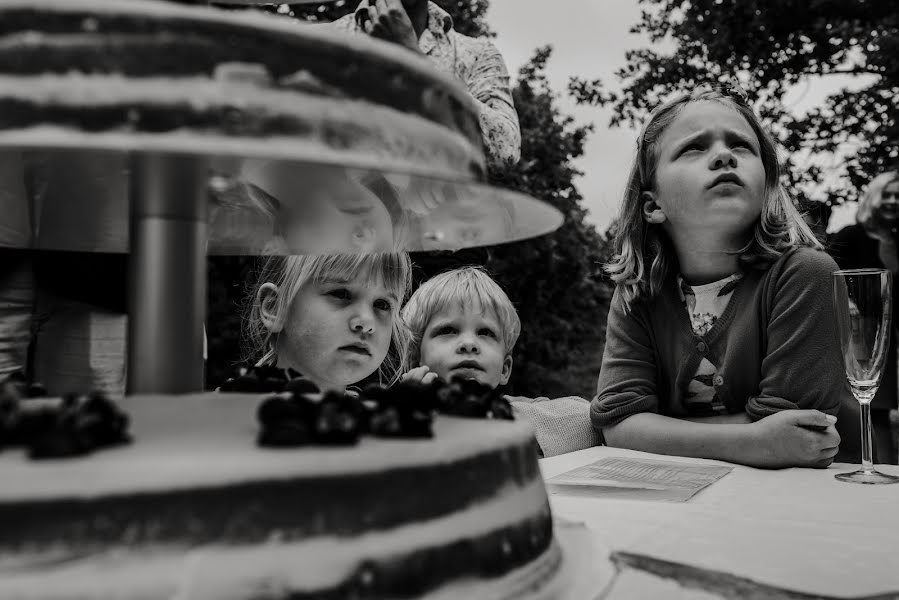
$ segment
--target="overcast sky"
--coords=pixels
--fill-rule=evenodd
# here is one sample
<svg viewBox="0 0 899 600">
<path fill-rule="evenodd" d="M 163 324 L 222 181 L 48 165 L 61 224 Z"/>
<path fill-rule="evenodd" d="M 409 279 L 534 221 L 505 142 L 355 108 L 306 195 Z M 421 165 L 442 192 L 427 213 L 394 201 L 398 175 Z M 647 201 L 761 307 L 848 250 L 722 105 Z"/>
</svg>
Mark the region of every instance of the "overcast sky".
<svg viewBox="0 0 899 600">
<path fill-rule="evenodd" d="M 584 198 L 584 206 L 589 212 L 588 219 L 603 231 L 614 217 L 633 155 L 636 133 L 627 129 L 608 129 L 610 110 L 578 106 L 564 93 L 569 77 L 574 75 L 590 79 L 600 77 L 609 84 L 618 85 L 613 76 L 614 71 L 625 64 L 625 50 L 640 46 L 640 37 L 628 34 L 629 27 L 639 19 L 639 8 L 635 0 L 562 0 L 550 3 L 531 0 L 491 0 L 486 20 L 497 35 L 495 42 L 514 77 L 537 48 L 550 43 L 555 49 L 546 70 L 551 84 L 560 94 L 559 105 L 563 112 L 573 115 L 579 123 L 594 123 L 597 131 L 588 138 L 585 156 L 576 162 L 577 167 L 586 174 L 575 183 Z"/>
<path fill-rule="evenodd" d="M 495 42 L 503 55 L 514 78 L 538 47 L 550 44 L 555 48 L 547 69 L 549 82 L 559 94 L 558 104 L 564 113 L 573 115 L 578 123 L 594 123 L 595 131 L 588 139 L 585 156 L 574 163 L 585 175 L 575 182 L 583 197 L 589 220 L 602 232 L 615 217 L 635 148 L 636 131 L 626 128 L 609 129 L 608 124 L 611 111 L 592 107 L 577 106 L 565 92 L 569 77 L 602 78 L 608 89 L 618 89 L 619 83 L 613 73 L 625 64 L 626 50 L 647 46 L 647 39 L 627 32 L 640 18 L 640 7 L 635 0 L 560 0 L 553 2 L 530 0 L 491 0 L 486 20 L 497 35 Z M 808 81 L 798 86 L 785 99 L 785 103 L 793 112 L 801 113 L 820 102 L 826 95 L 845 85 L 859 85 L 865 82 L 832 77 L 824 81 Z M 853 220 L 854 205 L 835 210 L 830 229 L 836 229 Z"/>
</svg>

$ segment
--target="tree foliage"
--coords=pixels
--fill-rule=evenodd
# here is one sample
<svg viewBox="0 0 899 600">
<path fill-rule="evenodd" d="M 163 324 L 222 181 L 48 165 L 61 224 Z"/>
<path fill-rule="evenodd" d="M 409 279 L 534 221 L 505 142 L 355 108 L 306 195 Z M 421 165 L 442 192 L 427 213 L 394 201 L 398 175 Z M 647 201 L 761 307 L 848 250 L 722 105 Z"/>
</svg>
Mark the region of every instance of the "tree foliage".
<svg viewBox="0 0 899 600">
<path fill-rule="evenodd" d="M 571 90 L 584 102 L 613 107 L 612 125 L 640 122 L 667 94 L 703 83 L 741 85 L 790 153 L 791 178 L 799 192 L 817 189 L 837 201 L 854 198 L 874 175 L 897 166 L 899 156 L 899 2 L 874 0 L 639 0 L 646 6 L 632 32 L 649 36 L 650 46 L 627 52 L 625 65 L 616 74 L 623 83 L 622 92 L 609 92 L 601 81 L 572 80 Z M 793 115 L 783 108 L 784 96 L 792 87 L 813 77 L 833 77 L 839 75 L 854 77 L 854 92 L 845 89 L 829 96 L 822 104 L 804 115 Z M 806 153 L 833 153 L 842 158 L 847 177 L 828 182 L 820 165 L 805 160 Z"/>
<path fill-rule="evenodd" d="M 585 142 L 593 126 L 576 126 L 572 117 L 561 113 L 544 73 L 552 49 L 545 47 L 536 51 L 531 61 L 520 70 L 518 81 L 513 93 L 522 131 L 522 158 L 517 166 L 504 174 L 499 184 L 524 192 L 551 204 L 564 214 L 564 223 L 556 232 L 536 239 L 493 247 L 488 267 L 516 305 L 522 322 L 522 331 L 514 356 L 512 393 L 530 396 L 576 394 L 589 397 L 593 394 L 601 356 L 609 298 L 609 289 L 600 265 L 610 257 L 610 242 L 587 222 L 581 196 L 574 184 L 574 178 L 580 174 L 571 161 L 583 155 Z"/>
</svg>

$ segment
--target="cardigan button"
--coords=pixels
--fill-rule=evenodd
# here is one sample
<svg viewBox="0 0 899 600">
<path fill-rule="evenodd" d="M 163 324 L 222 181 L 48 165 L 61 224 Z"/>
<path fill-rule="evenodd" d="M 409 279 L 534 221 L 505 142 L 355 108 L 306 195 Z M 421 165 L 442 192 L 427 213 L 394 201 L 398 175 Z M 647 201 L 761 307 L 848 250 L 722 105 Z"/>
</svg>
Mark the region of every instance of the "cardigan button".
<svg viewBox="0 0 899 600">
<path fill-rule="evenodd" d="M 707 344 L 703 341 L 699 341 L 696 345 L 697 350 L 701 353 L 705 353 L 708 349 L 708 348 Z"/>
<path fill-rule="evenodd" d="M 719 375 L 715 375 L 713 379 L 713 385 L 717 387 L 718 386 L 720 386 L 724 384 L 724 380 L 723 376 Z"/>
</svg>

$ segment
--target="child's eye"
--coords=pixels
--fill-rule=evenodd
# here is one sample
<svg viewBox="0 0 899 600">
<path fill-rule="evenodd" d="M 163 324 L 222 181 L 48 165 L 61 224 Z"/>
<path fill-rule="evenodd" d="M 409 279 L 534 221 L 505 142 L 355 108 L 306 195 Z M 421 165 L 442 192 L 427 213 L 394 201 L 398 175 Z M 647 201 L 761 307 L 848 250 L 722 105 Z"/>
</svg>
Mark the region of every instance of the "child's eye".
<svg viewBox="0 0 899 600">
<path fill-rule="evenodd" d="M 389 312 L 393 309 L 392 305 L 390 301 L 383 299 L 379 299 L 374 302 L 374 306 L 377 310 Z"/>
<path fill-rule="evenodd" d="M 349 290 L 345 288 L 338 288 L 327 291 L 327 295 L 343 300 L 351 300 L 352 296 Z"/>
<path fill-rule="evenodd" d="M 693 142 L 682 148 L 680 154 L 685 154 L 689 152 L 696 151 L 703 151 L 703 146 L 697 142 Z"/>
<path fill-rule="evenodd" d="M 447 335 L 451 335 L 456 332 L 456 328 L 452 326 L 448 325 L 444 325 L 435 329 L 433 334 L 436 336 Z"/>
<path fill-rule="evenodd" d="M 494 339 L 498 338 L 497 337 L 495 333 L 492 329 L 488 328 L 482 328 L 478 330 L 478 335 L 489 337 Z"/>
</svg>

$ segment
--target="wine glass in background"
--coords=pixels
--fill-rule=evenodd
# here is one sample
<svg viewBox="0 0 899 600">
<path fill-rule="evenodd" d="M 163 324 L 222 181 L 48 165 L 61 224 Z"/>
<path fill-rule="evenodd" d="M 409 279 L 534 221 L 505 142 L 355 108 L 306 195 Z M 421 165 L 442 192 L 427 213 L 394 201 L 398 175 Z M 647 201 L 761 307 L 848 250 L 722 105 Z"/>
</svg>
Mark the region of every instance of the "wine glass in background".
<svg viewBox="0 0 899 600">
<path fill-rule="evenodd" d="M 845 370 L 853 394 L 861 406 L 862 448 L 862 469 L 853 472 L 836 474 L 836 479 L 849 482 L 869 484 L 898 483 L 899 478 L 877 471 L 874 467 L 872 457 L 872 429 L 870 404 L 879 386 L 891 332 L 892 284 L 890 271 L 883 269 L 836 270 L 833 275 L 834 304 Z"/>
</svg>

